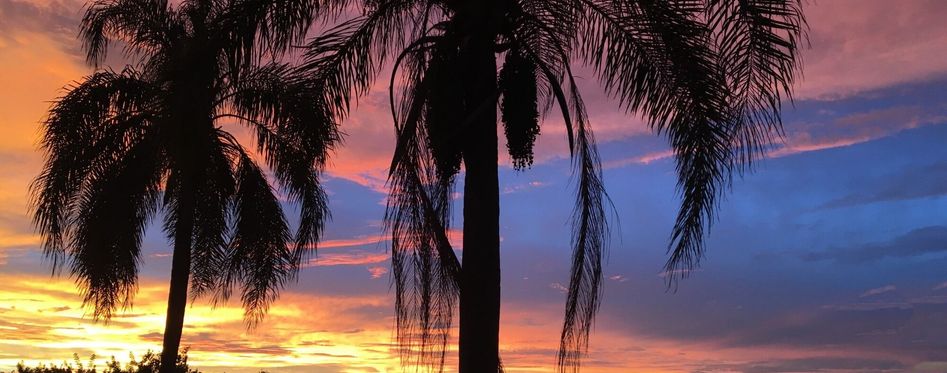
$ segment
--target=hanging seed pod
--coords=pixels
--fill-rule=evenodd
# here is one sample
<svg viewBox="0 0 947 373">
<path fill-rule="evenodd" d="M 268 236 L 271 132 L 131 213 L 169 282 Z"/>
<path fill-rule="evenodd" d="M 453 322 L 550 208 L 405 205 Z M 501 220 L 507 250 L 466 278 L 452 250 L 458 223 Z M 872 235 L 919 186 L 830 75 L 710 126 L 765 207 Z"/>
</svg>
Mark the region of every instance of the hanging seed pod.
<svg viewBox="0 0 947 373">
<path fill-rule="evenodd" d="M 536 65 L 521 54 L 515 47 L 507 52 L 498 82 L 500 91 L 502 95 L 501 112 L 507 143 L 508 150 L 513 162 L 514 169 L 522 170 L 531 166 L 533 162 L 533 148 L 536 137 L 540 132 L 537 102 L 537 94 Z"/>
<path fill-rule="evenodd" d="M 439 45 L 433 55 L 427 70 L 425 79 L 429 84 L 425 116 L 427 125 L 428 137 L 428 145 L 437 166 L 439 177 L 444 178 L 451 178 L 459 172 L 462 156 L 462 146 L 460 133 L 465 108 L 462 92 L 456 86 L 456 78 L 459 74 L 457 59 L 458 52 L 456 46 L 448 40 Z"/>
</svg>

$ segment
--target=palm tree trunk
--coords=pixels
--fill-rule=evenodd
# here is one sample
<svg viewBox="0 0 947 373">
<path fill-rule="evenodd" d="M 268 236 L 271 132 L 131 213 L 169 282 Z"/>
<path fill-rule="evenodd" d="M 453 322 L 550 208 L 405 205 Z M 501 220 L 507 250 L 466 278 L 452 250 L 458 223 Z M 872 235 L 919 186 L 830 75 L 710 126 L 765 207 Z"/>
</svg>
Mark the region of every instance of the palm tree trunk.
<svg viewBox="0 0 947 373">
<path fill-rule="evenodd" d="M 160 373 L 174 373 L 181 338 L 186 307 L 190 268 L 193 225 L 193 196 L 190 189 L 183 186 L 180 190 L 184 191 L 178 201 L 178 214 L 175 226 L 175 233 L 170 286 L 160 369 Z"/>
<path fill-rule="evenodd" d="M 499 366 L 500 288 L 499 216 L 498 149 L 496 103 L 496 65 L 494 47 L 496 34 L 495 1 L 474 0 L 466 2 L 461 15 L 468 38 L 462 47 L 460 60 L 465 64 L 463 87 L 468 109 L 467 118 L 469 124 L 465 130 L 464 163 L 466 170 L 464 194 L 463 246 L 460 303 L 459 373 L 497 372 Z"/>
</svg>

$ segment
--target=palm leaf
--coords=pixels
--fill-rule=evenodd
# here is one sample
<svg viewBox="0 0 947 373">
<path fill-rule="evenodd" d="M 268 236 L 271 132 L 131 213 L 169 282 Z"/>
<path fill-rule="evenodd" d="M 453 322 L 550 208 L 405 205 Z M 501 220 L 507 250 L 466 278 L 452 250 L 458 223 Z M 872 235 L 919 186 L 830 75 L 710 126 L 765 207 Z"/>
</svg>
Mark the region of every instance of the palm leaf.
<svg viewBox="0 0 947 373">
<path fill-rule="evenodd" d="M 288 224 L 284 218 L 279 202 L 262 171 L 242 149 L 232 147 L 232 151 L 238 156 L 236 167 L 237 188 L 234 199 L 234 214 L 233 237 L 229 246 L 224 268 L 224 275 L 218 294 L 220 300 L 225 300 L 229 297 L 234 286 L 241 286 L 241 296 L 248 325 L 252 326 L 259 322 L 286 282 L 293 275 L 295 257 L 288 245 L 291 239 Z"/>
<path fill-rule="evenodd" d="M 155 54 L 159 49 L 168 47 L 172 40 L 172 13 L 166 0 L 95 0 L 87 9 L 80 26 L 80 37 L 87 55 L 87 62 L 97 66 L 105 59 L 111 39 L 120 40 L 126 44 L 126 53 Z"/>
<path fill-rule="evenodd" d="M 138 73 L 130 68 L 121 72 L 103 71 L 93 74 L 71 88 L 69 93 L 54 103 L 44 124 L 44 133 L 42 145 L 46 153 L 46 160 L 41 174 L 31 185 L 34 209 L 33 221 L 44 240 L 44 254 L 53 261 L 54 272 L 59 268 L 65 253 L 65 241 L 69 235 L 69 227 L 78 210 L 76 198 L 93 171 L 110 168 L 119 158 L 128 140 L 139 138 L 146 127 L 152 124 L 157 93 L 150 83 L 141 80 Z"/>
<path fill-rule="evenodd" d="M 73 223 L 75 227 L 67 250 L 71 258 L 71 271 L 83 293 L 83 305 L 92 308 L 93 318 L 109 320 L 119 306 L 128 307 L 137 289 L 137 278 L 141 241 L 145 226 L 156 212 L 160 182 L 165 171 L 162 156 L 154 135 L 130 143 L 114 162 L 106 167 L 96 168 L 90 174 L 78 197 L 77 210 Z"/>
<path fill-rule="evenodd" d="M 390 192 L 385 217 L 386 226 L 392 233 L 392 273 L 396 292 L 397 336 L 404 361 L 438 370 L 442 369 L 459 290 L 460 264 L 447 238 L 450 220 L 451 194 L 454 181 L 452 171 L 437 168 L 441 163 L 431 154 L 432 148 L 426 145 L 428 137 L 424 114 L 433 110 L 424 108 L 430 101 L 431 76 L 426 75 L 430 67 L 425 59 L 426 51 L 422 48 L 415 51 L 409 50 L 404 55 L 409 56 L 405 75 L 408 86 L 401 101 L 401 118 L 395 117 L 397 143 L 389 175 Z"/>
<path fill-rule="evenodd" d="M 318 89 L 318 82 L 311 81 L 308 75 L 285 64 L 270 64 L 245 71 L 228 102 L 236 117 L 241 119 L 257 132 L 258 151 L 263 154 L 276 179 L 287 192 L 291 200 L 300 204 L 300 223 L 295 236 L 295 264 L 299 262 L 305 253 L 314 250 L 329 214 L 326 195 L 317 176 L 324 169 L 330 153 L 341 139 L 334 117 Z"/>
</svg>

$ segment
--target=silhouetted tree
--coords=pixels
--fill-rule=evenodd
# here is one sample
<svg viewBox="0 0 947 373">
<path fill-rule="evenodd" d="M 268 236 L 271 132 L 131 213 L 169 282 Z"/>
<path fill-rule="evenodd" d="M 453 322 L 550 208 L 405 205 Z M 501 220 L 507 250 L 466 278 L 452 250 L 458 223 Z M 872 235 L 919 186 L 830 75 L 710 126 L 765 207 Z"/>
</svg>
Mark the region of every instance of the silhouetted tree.
<svg viewBox="0 0 947 373">
<path fill-rule="evenodd" d="M 666 135 L 676 156 L 682 205 L 671 236 L 667 269 L 673 280 L 698 264 L 703 251 L 704 228 L 713 220 L 715 202 L 726 191 L 734 172 L 740 173 L 781 134 L 780 104 L 789 95 L 798 65 L 797 49 L 804 40 L 804 21 L 798 0 L 362 0 L 362 15 L 342 23 L 311 42 L 305 63 L 321 72 L 328 101 L 343 105 L 369 88 L 384 63 L 395 62 L 391 82 L 391 106 L 398 140 L 389 175 L 391 190 L 386 219 L 392 234 L 393 275 L 395 280 L 398 338 L 406 354 L 436 368 L 442 366 L 453 311 L 459 300 L 460 372 L 479 373 L 499 369 L 498 344 L 500 300 L 498 150 L 497 119 L 503 122 L 508 149 L 515 169 L 529 168 L 540 117 L 554 105 L 560 108 L 566 126 L 577 180 L 573 238 L 573 263 L 559 354 L 560 370 L 577 370 L 601 295 L 601 263 L 607 239 L 605 195 L 596 149 L 583 102 L 573 80 L 572 65 L 578 64 L 593 68 L 604 88 L 630 113 L 643 116 L 657 133 Z M 462 163 L 465 168 L 462 263 L 457 259 L 445 235 L 450 223 L 451 192 Z"/>
<path fill-rule="evenodd" d="M 285 282 L 294 277 L 306 252 L 314 249 L 327 216 L 326 197 L 317 178 L 339 136 L 331 108 L 307 74 L 276 60 L 293 42 L 301 40 L 313 19 L 316 0 L 187 0 L 173 3 L 163 0 L 100 0 L 88 5 L 79 33 L 90 63 L 99 67 L 112 44 L 118 42 L 136 63 L 119 71 L 101 69 L 68 88 L 68 92 L 54 103 L 45 122 L 42 143 L 47 155 L 44 169 L 33 185 L 35 200 L 34 221 L 44 239 L 45 254 L 52 259 L 54 272 L 66 262 L 95 318 L 108 320 L 118 307 L 130 307 L 137 286 L 142 236 L 148 222 L 160 212 L 164 217 L 164 230 L 174 246 L 161 372 L 169 372 L 177 356 L 190 284 L 192 298 L 213 292 L 216 301 L 228 299 L 234 286 L 238 286 L 249 325 L 259 321 Z M 255 136 L 256 148 L 291 201 L 300 204 L 300 223 L 293 235 L 278 199 L 256 157 L 222 125 L 227 120 L 245 125 Z"/>
</svg>

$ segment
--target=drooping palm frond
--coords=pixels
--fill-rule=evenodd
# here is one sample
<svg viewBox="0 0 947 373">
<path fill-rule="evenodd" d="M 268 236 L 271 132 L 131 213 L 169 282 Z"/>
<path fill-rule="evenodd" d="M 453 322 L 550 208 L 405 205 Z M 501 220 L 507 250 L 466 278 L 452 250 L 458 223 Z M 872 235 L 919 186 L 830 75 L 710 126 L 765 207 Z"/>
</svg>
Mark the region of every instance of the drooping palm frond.
<svg viewBox="0 0 947 373">
<path fill-rule="evenodd" d="M 139 73 L 129 68 L 121 72 L 105 71 L 97 72 L 71 88 L 68 93 L 54 104 L 44 124 L 43 148 L 46 153 L 46 160 L 40 175 L 31 186 L 34 209 L 33 221 L 44 240 L 44 254 L 52 261 L 54 273 L 60 267 L 66 254 L 72 222 L 77 212 L 77 197 L 93 171 L 105 169 L 118 160 L 126 142 L 140 137 L 155 115 L 154 108 L 158 92 L 151 84 L 141 79 Z"/>
<path fill-rule="evenodd" d="M 163 158 L 154 135 L 133 142 L 113 165 L 93 170 L 78 198 L 77 210 L 74 221 L 75 227 L 70 237 L 69 250 L 71 261 L 71 270 L 83 294 L 83 305 L 92 309 L 93 318 L 109 320 L 117 308 L 130 306 L 137 287 L 137 277 L 142 236 L 147 223 L 156 212 L 160 182 L 164 172 Z"/>
<path fill-rule="evenodd" d="M 679 7 L 664 7 L 653 5 L 639 9 L 640 16 L 648 20 L 649 29 L 658 39 L 658 47 L 668 64 L 663 72 L 662 87 L 667 87 L 663 102 L 645 107 L 646 116 L 659 133 L 666 133 L 677 160 L 678 184 L 682 197 L 681 207 L 671 234 L 670 255 L 665 270 L 669 285 L 698 265 L 704 251 L 704 229 L 713 221 L 718 198 L 725 193 L 730 184 L 734 167 L 733 138 L 735 125 L 734 114 L 728 100 L 729 95 L 722 69 L 717 65 L 718 55 L 710 42 L 710 30 L 696 19 L 703 8 L 687 5 Z"/>
<path fill-rule="evenodd" d="M 702 20 L 705 9 L 702 1 L 651 2 L 647 1 L 632 3 L 582 0 L 586 9 L 578 43 L 580 57 L 595 68 L 603 85 L 627 110 L 641 113 L 657 132 L 666 134 L 676 154 L 679 185 L 682 196 L 682 207 L 672 232 L 667 269 L 669 284 L 698 264 L 703 252 L 704 227 L 712 221 L 717 199 L 728 187 L 735 164 L 733 146 L 734 133 L 737 126 L 723 69 L 719 65 L 719 55 L 712 42 L 710 29 Z"/>
<path fill-rule="evenodd" d="M 671 72 L 677 79 L 674 115 L 665 116 L 664 124 L 676 155 L 682 203 L 672 234 L 669 259 L 665 269 L 670 284 L 697 266 L 703 254 L 705 228 L 713 222 L 717 201 L 728 189 L 734 172 L 739 172 L 756 157 L 762 155 L 765 149 L 782 130 L 779 114 L 782 92 L 787 94 L 797 68 L 796 46 L 804 38 L 801 33 L 804 22 L 796 2 L 785 2 L 772 8 L 760 7 L 760 3 L 742 2 L 737 10 L 733 4 L 720 6 L 740 14 L 735 16 L 720 15 L 727 10 L 716 9 L 709 25 L 682 28 L 693 32 L 676 34 L 665 31 L 662 35 L 674 68 Z M 723 35 L 714 40 L 714 28 Z"/>
<path fill-rule="evenodd" d="M 608 199 L 602 179 L 600 162 L 584 105 L 574 79 L 569 55 L 570 41 L 575 35 L 570 31 L 560 32 L 556 30 L 575 30 L 579 28 L 575 23 L 578 19 L 574 4 L 567 2 L 525 2 L 517 19 L 518 30 L 514 43 L 538 70 L 538 91 L 547 96 L 546 101 L 557 103 L 561 110 L 569 137 L 576 183 L 576 204 L 573 212 L 572 261 L 564 320 L 557 360 L 560 371 L 578 371 L 581 356 L 587 351 L 589 334 L 599 305 L 602 291 L 602 267 L 609 235 L 605 209 Z"/>
<path fill-rule="evenodd" d="M 130 306 L 136 288 L 141 235 L 145 226 L 156 211 L 158 190 L 165 168 L 154 131 L 156 89 L 149 83 L 140 79 L 137 72 L 127 69 L 121 72 L 103 71 L 90 76 L 55 103 L 46 122 L 43 144 L 48 156 L 43 171 L 32 186 L 35 199 L 34 221 L 43 237 L 46 257 L 53 259 L 54 273 L 68 254 L 72 274 L 83 293 L 83 305 L 90 308 L 95 319 L 109 320 L 116 308 Z"/>
<path fill-rule="evenodd" d="M 241 287 L 241 297 L 248 326 L 252 327 L 260 321 L 286 282 L 292 277 L 297 266 L 294 265 L 295 255 L 289 244 L 292 238 L 288 224 L 284 217 L 278 200 L 263 172 L 242 148 L 237 148 L 238 144 L 228 142 L 222 145 L 230 147 L 230 152 L 236 155 L 235 164 L 237 187 L 234 198 L 233 223 L 233 236 L 229 246 L 218 294 L 223 301 L 228 298 L 233 287 Z"/>
<path fill-rule="evenodd" d="M 787 98 L 791 99 L 791 89 L 800 70 L 799 50 L 806 38 L 806 24 L 799 0 L 755 0 L 749 1 L 713 0 L 708 2 L 707 13 L 709 27 L 720 58 L 719 64 L 728 80 L 732 106 L 736 112 L 735 148 L 740 165 L 749 165 L 756 158 L 763 156 L 767 147 L 776 141 L 782 133 L 782 125 L 780 113 L 782 101 Z"/>
<path fill-rule="evenodd" d="M 437 168 L 446 162 L 439 161 L 431 154 L 436 151 L 429 143 L 425 115 L 432 113 L 442 114 L 441 109 L 425 107 L 431 103 L 433 77 L 443 78 L 438 73 L 426 74 L 438 69 L 438 61 L 427 61 L 427 48 L 408 50 L 402 56 L 409 56 L 404 75 L 407 86 L 401 101 L 401 115 L 394 118 L 397 131 L 397 144 L 389 174 L 390 193 L 385 218 L 386 224 L 392 235 L 392 266 L 393 280 L 396 291 L 396 327 L 403 360 L 413 365 L 426 366 L 435 370 L 442 369 L 455 307 L 459 293 L 460 264 L 447 237 L 450 221 L 451 193 L 456 170 Z M 444 116 L 438 117 L 434 120 L 446 120 Z"/>
<path fill-rule="evenodd" d="M 221 141 L 207 141 L 203 148 L 202 155 L 206 154 L 206 159 L 202 162 L 203 176 L 193 182 L 193 188 L 189 191 L 194 194 L 194 220 L 200 224 L 194 224 L 192 235 L 190 278 L 191 289 L 190 298 L 193 300 L 217 290 L 226 262 L 228 241 L 231 231 L 230 222 L 231 218 L 230 214 L 236 187 L 232 162 L 234 156 L 229 149 L 221 145 Z"/>
<path fill-rule="evenodd" d="M 405 0 L 380 1 L 368 14 L 345 21 L 310 41 L 306 46 L 303 62 L 299 66 L 300 70 L 310 72 L 324 94 L 324 99 L 340 119 L 347 115 L 354 99 L 366 93 L 374 80 L 382 63 L 390 56 L 391 52 L 400 50 L 404 43 L 406 20 L 410 18 L 409 13 L 417 5 L 417 1 Z"/>
<path fill-rule="evenodd" d="M 573 252 L 566 306 L 565 317 L 558 355 L 558 364 L 560 371 L 578 372 L 581 356 L 587 351 L 589 336 L 601 300 L 603 273 L 602 268 L 607 248 L 609 233 L 605 208 L 608 198 L 605 192 L 600 162 L 594 138 L 586 116 L 584 106 L 571 72 L 567 71 L 570 87 L 570 110 L 574 116 L 576 147 L 573 159 L 574 173 L 578 175 L 576 183 L 576 199 L 572 220 L 573 231 L 572 238 Z"/>
<path fill-rule="evenodd" d="M 459 170 L 459 154 L 436 139 L 448 141 L 459 125 L 454 108 L 443 105 L 457 103 L 435 94 L 451 94 L 450 90 L 437 90 L 437 83 L 445 84 L 450 61 L 442 54 L 437 62 L 428 50 L 433 39 L 426 34 L 430 31 L 443 32 L 442 27 L 432 31 L 427 25 L 439 23 L 430 13 L 433 2 L 396 0 L 366 4 L 366 15 L 342 23 L 311 41 L 300 69 L 311 73 L 316 84 L 324 93 L 324 101 L 340 118 L 345 116 L 355 98 L 367 92 L 383 62 L 395 51 L 404 51 L 397 60 L 394 74 L 398 74 L 402 60 L 406 63 L 401 104 L 396 106 L 392 90 L 392 109 L 395 119 L 398 143 L 389 176 L 391 191 L 385 216 L 386 226 L 392 235 L 392 266 L 393 282 L 396 289 L 397 337 L 402 346 L 402 357 L 406 363 L 441 369 L 459 288 L 458 281 L 460 265 L 447 237 L 450 219 L 451 192 L 455 175 Z M 405 47 L 405 37 L 415 35 L 415 40 Z M 443 52 L 449 50 L 450 46 L 442 45 Z"/>
<path fill-rule="evenodd" d="M 288 51 L 292 46 L 303 42 L 310 27 L 319 17 L 339 13 L 349 1 L 343 0 L 227 0 L 220 3 L 220 14 L 211 21 L 222 40 L 224 52 L 227 56 L 231 65 L 241 64 L 248 65 L 264 57 L 278 56 Z"/>
<path fill-rule="evenodd" d="M 298 265 L 306 253 L 313 251 L 329 215 L 326 195 L 318 178 L 325 166 L 331 152 L 341 140 L 335 117 L 326 104 L 317 83 L 306 73 L 288 65 L 275 63 L 251 69 L 246 69 L 226 103 L 234 111 L 233 115 L 242 120 L 256 132 L 258 151 L 263 154 L 269 167 L 280 184 L 288 193 L 290 199 L 300 205 L 300 222 L 295 235 L 294 265 Z"/>
<path fill-rule="evenodd" d="M 104 60 L 111 40 L 120 40 L 126 44 L 126 53 L 153 54 L 159 49 L 168 47 L 174 36 L 170 35 L 176 31 L 173 22 L 173 15 L 166 0 L 95 0 L 87 9 L 80 26 L 80 36 L 90 64 L 97 66 Z"/>
</svg>

